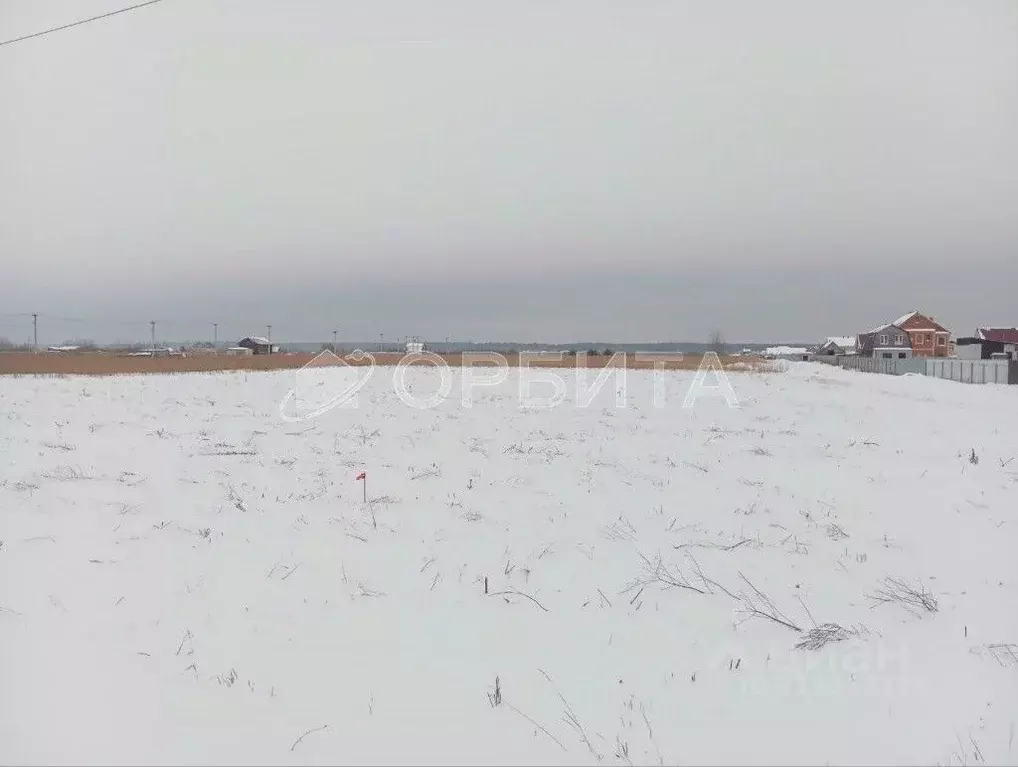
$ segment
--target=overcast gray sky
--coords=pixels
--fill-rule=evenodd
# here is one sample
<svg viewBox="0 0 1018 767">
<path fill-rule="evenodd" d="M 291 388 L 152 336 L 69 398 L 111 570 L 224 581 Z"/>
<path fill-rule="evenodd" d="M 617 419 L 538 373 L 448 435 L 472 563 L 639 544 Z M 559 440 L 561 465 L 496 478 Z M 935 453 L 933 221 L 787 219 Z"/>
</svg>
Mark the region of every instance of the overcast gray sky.
<svg viewBox="0 0 1018 767">
<path fill-rule="evenodd" d="M 688 1 L 680 0 L 370 0 L 164 0 L 155 6 L 0 48 L 0 260 L 0 314 L 34 311 L 88 322 L 40 321 L 40 339 L 148 337 L 147 319 L 167 320 L 165 337 L 208 337 L 212 320 L 228 338 L 273 327 L 276 339 L 306 340 L 407 335 L 502 340 L 700 340 L 717 327 L 731 340 L 800 340 L 858 332 L 915 308 L 931 312 L 961 335 L 981 324 L 1018 325 L 1018 6 L 1014 0 Z M 126 6 L 131 0 L 1 0 L 0 40 Z M 0 317 L 0 334 L 24 341 L 31 325 L 24 318 Z"/>
</svg>

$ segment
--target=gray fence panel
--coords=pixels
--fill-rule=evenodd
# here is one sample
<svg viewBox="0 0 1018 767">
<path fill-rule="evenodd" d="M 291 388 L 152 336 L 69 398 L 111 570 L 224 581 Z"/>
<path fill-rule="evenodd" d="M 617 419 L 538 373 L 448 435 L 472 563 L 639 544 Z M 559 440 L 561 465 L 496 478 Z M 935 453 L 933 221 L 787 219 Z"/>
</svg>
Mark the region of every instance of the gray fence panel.
<svg viewBox="0 0 1018 767">
<path fill-rule="evenodd" d="M 839 363 L 842 367 L 861 371 L 894 375 L 900 375 L 908 373 L 921 374 L 927 374 L 927 367 L 926 360 L 922 358 L 894 359 L 855 357 L 839 357 Z"/>
<path fill-rule="evenodd" d="M 966 383 L 983 384 L 989 383 L 1002 384 L 1018 384 L 1018 361 L 1012 362 L 1005 360 L 964 360 L 955 358 L 945 359 L 921 358 L 893 359 L 858 357 L 837 357 L 840 367 L 865 372 L 891 375 L 918 374 Z"/>
</svg>

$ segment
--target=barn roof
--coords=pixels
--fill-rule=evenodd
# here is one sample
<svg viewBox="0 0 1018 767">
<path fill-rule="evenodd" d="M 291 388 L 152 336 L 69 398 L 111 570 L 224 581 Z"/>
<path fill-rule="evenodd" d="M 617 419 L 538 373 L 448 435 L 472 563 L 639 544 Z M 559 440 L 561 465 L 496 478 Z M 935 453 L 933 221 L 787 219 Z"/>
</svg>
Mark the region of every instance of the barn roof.
<svg viewBox="0 0 1018 767">
<path fill-rule="evenodd" d="M 250 336 L 242 339 L 241 338 L 241 342 L 248 341 L 258 345 L 270 345 L 271 342 L 267 339 L 263 337 L 255 336 Z"/>
</svg>

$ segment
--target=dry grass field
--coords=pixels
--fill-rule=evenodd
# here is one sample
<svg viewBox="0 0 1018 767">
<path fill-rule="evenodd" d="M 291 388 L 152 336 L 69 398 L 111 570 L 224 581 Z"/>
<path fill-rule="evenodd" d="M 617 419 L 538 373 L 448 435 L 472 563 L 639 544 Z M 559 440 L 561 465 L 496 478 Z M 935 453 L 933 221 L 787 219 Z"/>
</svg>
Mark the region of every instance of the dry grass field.
<svg viewBox="0 0 1018 767">
<path fill-rule="evenodd" d="M 172 373 L 295 369 L 304 366 L 317 355 L 308 353 L 238 356 L 219 354 L 204 354 L 162 357 L 140 357 L 101 351 L 80 353 L 42 353 L 0 352 L 0 375 L 36 374 L 61 375 L 107 375 L 157 373 Z M 603 367 L 613 358 L 601 355 L 577 358 L 563 356 L 561 360 L 552 355 L 530 359 L 530 365 L 544 367 L 575 367 L 580 359 L 589 368 Z M 692 354 L 681 357 L 666 355 L 657 358 L 666 369 L 697 369 L 703 355 Z M 626 354 L 626 367 L 633 369 L 654 367 L 655 360 Z M 760 361 L 752 358 L 722 357 L 724 367 L 758 366 Z M 405 355 L 401 353 L 378 353 L 373 355 L 378 365 L 396 365 Z M 463 365 L 463 354 L 440 355 L 448 365 L 456 367 Z M 511 368 L 520 365 L 519 354 L 504 355 Z M 472 364 L 483 365 L 475 356 Z M 424 361 L 414 364 L 431 364 Z"/>
</svg>

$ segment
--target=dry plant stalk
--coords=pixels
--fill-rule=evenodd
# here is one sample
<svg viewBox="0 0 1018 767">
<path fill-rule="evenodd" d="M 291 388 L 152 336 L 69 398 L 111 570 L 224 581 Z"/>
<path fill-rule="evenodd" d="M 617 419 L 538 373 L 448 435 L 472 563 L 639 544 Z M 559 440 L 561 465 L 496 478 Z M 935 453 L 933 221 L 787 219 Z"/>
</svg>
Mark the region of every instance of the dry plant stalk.
<svg viewBox="0 0 1018 767">
<path fill-rule="evenodd" d="M 878 604 L 897 603 L 901 605 L 911 613 L 918 615 L 923 611 L 933 613 L 937 612 L 939 608 L 939 602 L 933 594 L 920 583 L 914 587 L 902 578 L 895 578 L 888 576 L 883 580 L 880 588 L 868 597 Z"/>
<path fill-rule="evenodd" d="M 641 589 L 653 584 L 658 584 L 668 588 L 680 588 L 702 594 L 708 593 L 707 589 L 693 585 L 678 566 L 665 564 L 659 553 L 654 560 L 648 559 L 644 554 L 639 554 L 643 564 L 643 575 L 633 579 L 624 589 L 621 593 L 625 594 L 637 589 Z M 700 572 L 702 580 L 706 581 Z"/>
<path fill-rule="evenodd" d="M 1018 668 L 1018 644 L 1010 643 L 996 644 L 990 644 L 985 646 L 990 655 L 1003 667 L 1012 666 Z"/>
<path fill-rule="evenodd" d="M 502 702 L 502 697 L 500 685 L 500 679 L 496 675 L 494 688 L 493 692 L 486 693 L 491 707 L 498 707 Z"/>
<path fill-rule="evenodd" d="M 748 619 L 754 617 L 766 619 L 800 633 L 801 628 L 790 620 L 773 602 L 770 598 L 758 589 L 741 571 L 738 576 L 751 588 L 751 594 L 741 594 L 740 599 Z"/>
</svg>

